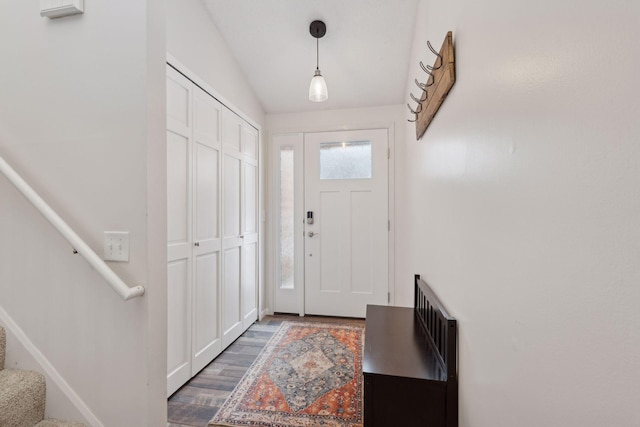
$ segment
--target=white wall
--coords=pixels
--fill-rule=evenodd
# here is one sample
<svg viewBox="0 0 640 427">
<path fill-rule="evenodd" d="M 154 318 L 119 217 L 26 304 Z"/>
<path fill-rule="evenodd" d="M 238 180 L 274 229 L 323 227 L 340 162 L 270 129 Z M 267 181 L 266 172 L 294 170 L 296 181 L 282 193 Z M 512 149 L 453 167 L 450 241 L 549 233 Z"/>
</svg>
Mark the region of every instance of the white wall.
<svg viewBox="0 0 640 427">
<path fill-rule="evenodd" d="M 197 77 L 216 92 L 212 94 L 220 97 L 220 101 L 257 126 L 260 133 L 260 148 L 259 152 L 260 182 L 259 200 L 260 212 L 260 238 L 259 284 L 260 313 L 264 314 L 268 310 L 267 301 L 264 294 L 265 280 L 265 196 L 266 192 L 265 139 L 262 130 L 264 119 L 264 111 L 258 99 L 253 92 L 239 66 L 227 46 L 219 31 L 212 22 L 209 13 L 202 0 L 167 0 L 166 32 L 167 42 L 167 52 L 176 59 L 192 73 L 188 77 Z"/>
<path fill-rule="evenodd" d="M 130 263 L 110 263 L 125 282 L 147 286 L 145 297 L 124 302 L 55 231 L 3 177 L 0 182 L 0 305 L 18 324 L 105 426 L 132 426 L 163 425 L 166 421 L 166 400 L 159 398 L 164 390 L 166 318 L 166 253 L 154 245 L 165 240 L 166 210 L 155 209 L 163 204 L 165 151 L 164 142 L 164 10 L 162 1 L 133 0 L 86 3 L 86 14 L 52 21 L 39 16 L 38 2 L 14 2 L 0 14 L 2 65 L 0 69 L 0 154 L 16 168 L 98 254 L 102 254 L 103 230 L 119 230 L 131 232 Z"/>
<path fill-rule="evenodd" d="M 296 113 L 272 114 L 266 116 L 266 125 L 269 144 L 272 144 L 272 136 L 280 133 L 329 131 L 382 128 L 390 128 L 389 141 L 392 152 L 392 158 L 389 165 L 390 213 L 392 224 L 390 235 L 390 258 L 394 259 L 394 239 L 396 226 L 393 192 L 395 185 L 395 171 L 397 163 L 397 157 L 395 152 L 405 139 L 405 128 L 403 124 L 405 120 L 403 106 L 397 105 L 364 108 L 331 110 Z M 391 302 L 397 305 L 412 305 L 412 288 L 394 286 L 394 263 L 389 266 Z M 278 243 L 276 230 L 271 229 L 268 238 L 269 242 L 267 258 L 267 264 L 270 268 L 278 261 L 268 256 L 277 253 Z M 268 298 L 273 298 L 275 275 L 273 268 L 267 270 L 268 292 Z M 269 215 L 276 215 L 278 211 L 274 208 L 270 208 Z M 271 164 L 268 173 L 271 181 L 273 172 Z M 272 217 L 268 221 L 273 229 L 275 221 Z M 267 158 L 272 159 L 273 155 L 269 154 Z"/>
<path fill-rule="evenodd" d="M 417 62 L 432 63 L 434 58 L 425 46 L 428 39 L 438 48 L 448 30 L 453 30 L 457 67 L 457 82 L 421 141 L 415 142 L 413 125 L 406 124 L 406 139 L 398 170 L 397 282 L 410 285 L 414 273 L 422 274 L 459 322 L 460 426 L 465 427 L 561 426 L 565 427 L 640 426 L 637 398 L 640 394 L 640 264 L 640 130 L 638 126 L 640 58 L 637 54 L 640 3 L 633 1 L 524 1 L 422 0 L 419 7 L 406 93 L 418 94 L 412 78 L 425 78 Z"/>
<path fill-rule="evenodd" d="M 219 31 L 215 26 L 210 18 L 209 13 L 202 0 L 167 0 L 167 51 L 212 87 L 221 95 L 257 123 L 262 124 L 264 119 L 264 111 L 259 101 L 254 94 L 240 68 Z"/>
</svg>

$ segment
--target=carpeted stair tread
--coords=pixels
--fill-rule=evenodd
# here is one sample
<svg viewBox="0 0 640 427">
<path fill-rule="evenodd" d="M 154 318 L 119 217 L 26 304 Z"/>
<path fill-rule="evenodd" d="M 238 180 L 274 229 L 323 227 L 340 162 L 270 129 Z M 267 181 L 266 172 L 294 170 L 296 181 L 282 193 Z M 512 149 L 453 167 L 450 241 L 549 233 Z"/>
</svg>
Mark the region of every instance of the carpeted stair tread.
<svg viewBox="0 0 640 427">
<path fill-rule="evenodd" d="M 43 375 L 36 372 L 11 369 L 0 370 L 0 426 L 5 427 L 13 427 L 34 426 L 44 418 L 45 398 L 45 379 Z"/>
<path fill-rule="evenodd" d="M 4 369 L 5 360 L 6 344 L 6 334 L 5 330 L 1 325 L 0 327 L 0 370 Z"/>
<path fill-rule="evenodd" d="M 36 425 L 35 427 L 85 427 L 83 423 L 70 422 L 52 419 L 45 419 Z"/>
</svg>

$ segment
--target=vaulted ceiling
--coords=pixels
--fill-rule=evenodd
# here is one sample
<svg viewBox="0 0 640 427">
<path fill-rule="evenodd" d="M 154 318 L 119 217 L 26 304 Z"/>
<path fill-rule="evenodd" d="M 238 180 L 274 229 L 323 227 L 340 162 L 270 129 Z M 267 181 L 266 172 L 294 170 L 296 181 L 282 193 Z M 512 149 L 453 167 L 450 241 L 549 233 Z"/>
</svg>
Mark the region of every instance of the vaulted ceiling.
<svg viewBox="0 0 640 427">
<path fill-rule="evenodd" d="M 418 0 L 204 0 L 214 23 L 221 33 L 267 113 L 276 113 L 386 105 L 404 103 L 405 84 Z M 314 103 L 308 100 L 309 84 L 316 67 L 316 39 L 309 34 L 309 24 L 317 19 L 325 21 L 328 33 L 319 41 L 320 67 L 328 86 L 329 100 L 322 103 Z"/>
</svg>

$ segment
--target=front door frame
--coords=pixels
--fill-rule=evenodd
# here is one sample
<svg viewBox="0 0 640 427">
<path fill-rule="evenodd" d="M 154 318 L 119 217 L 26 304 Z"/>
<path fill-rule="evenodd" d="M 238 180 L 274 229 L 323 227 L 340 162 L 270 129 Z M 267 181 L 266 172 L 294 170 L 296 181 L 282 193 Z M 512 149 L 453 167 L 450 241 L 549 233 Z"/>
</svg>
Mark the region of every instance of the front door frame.
<svg viewBox="0 0 640 427">
<path fill-rule="evenodd" d="M 388 142 L 388 212 L 389 224 L 388 247 L 388 305 L 393 305 L 395 301 L 395 158 L 395 123 L 371 123 L 362 125 L 336 126 L 312 126 L 301 128 L 289 128 L 269 132 L 268 140 L 269 176 L 269 200 L 272 214 L 270 215 L 268 227 L 269 231 L 268 242 L 269 249 L 267 263 L 268 291 L 270 297 L 269 314 L 275 314 L 276 297 L 280 243 L 279 239 L 278 224 L 279 188 L 279 152 L 274 145 L 274 137 L 280 135 L 301 134 L 300 141 L 304 150 L 304 135 L 310 133 L 349 131 L 383 129 L 387 130 Z M 302 280 L 300 291 L 297 313 L 301 316 L 305 316 L 304 298 L 304 270 L 301 274 Z M 304 262 L 297 268 L 304 269 L 304 268 Z M 304 186 L 300 197 L 304 198 Z M 301 276 L 296 272 L 297 277 Z"/>
</svg>

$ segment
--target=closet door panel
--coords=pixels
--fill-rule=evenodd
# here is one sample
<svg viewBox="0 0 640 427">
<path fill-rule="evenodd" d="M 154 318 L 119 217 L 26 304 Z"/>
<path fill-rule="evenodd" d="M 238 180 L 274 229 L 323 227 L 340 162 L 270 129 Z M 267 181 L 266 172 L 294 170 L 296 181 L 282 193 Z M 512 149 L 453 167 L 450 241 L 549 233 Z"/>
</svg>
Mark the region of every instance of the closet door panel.
<svg viewBox="0 0 640 427">
<path fill-rule="evenodd" d="M 194 375 L 207 365 L 212 359 L 222 351 L 222 343 L 218 319 L 219 301 L 218 295 L 219 289 L 219 252 L 214 252 L 201 255 L 195 257 L 194 288 L 194 322 L 193 333 L 194 341 L 192 370 L 191 374 Z"/>
<path fill-rule="evenodd" d="M 191 342 L 191 316 L 190 265 L 189 258 L 168 262 L 168 308 L 167 319 L 168 323 L 167 348 L 167 370 L 168 374 L 167 379 L 168 395 L 170 395 L 191 377 L 191 356 L 190 352 Z"/>
<path fill-rule="evenodd" d="M 226 108 L 223 111 L 222 139 L 225 152 L 240 152 L 241 146 L 241 133 L 242 119 L 230 110 Z"/>
<path fill-rule="evenodd" d="M 176 133 L 168 130 L 167 135 L 167 211 L 168 241 L 169 247 L 185 245 L 189 243 L 190 235 L 189 231 L 190 225 L 189 217 L 190 213 L 189 181 L 190 181 L 189 141 L 188 137 Z"/>
<path fill-rule="evenodd" d="M 243 326 L 246 330 L 257 318 L 258 314 L 257 303 L 257 271 L 258 251 L 257 242 L 244 244 L 242 255 L 242 294 Z"/>
<path fill-rule="evenodd" d="M 245 154 L 243 157 L 243 178 L 242 183 L 243 213 L 242 224 L 243 230 L 242 287 L 242 300 L 243 324 L 247 329 L 258 317 L 258 310 L 257 306 L 258 302 L 257 270 L 258 266 L 258 234 L 257 189 L 258 181 L 256 161 Z"/>
<path fill-rule="evenodd" d="M 223 331 L 223 346 L 230 344 L 243 332 L 243 324 L 241 290 L 242 278 L 242 246 L 243 242 L 242 229 L 241 191 L 242 187 L 242 155 L 240 151 L 240 122 L 237 115 L 225 109 L 223 115 L 222 133 L 223 167 L 223 233 L 224 281 L 223 287 L 224 303 L 222 307 L 224 322 Z"/>
<path fill-rule="evenodd" d="M 224 235 L 225 239 L 238 238 L 240 235 L 240 184 L 241 160 L 225 153 L 224 174 L 224 198 L 223 202 L 224 208 Z"/>
<path fill-rule="evenodd" d="M 241 133 L 242 152 L 251 159 L 258 160 L 258 135 L 257 130 L 247 124 L 242 126 Z"/>
<path fill-rule="evenodd" d="M 167 83 L 166 87 L 167 105 L 167 123 L 168 127 L 173 129 L 180 128 L 185 128 L 189 126 L 190 118 L 189 114 L 191 99 L 191 91 L 192 85 L 190 81 L 168 66 L 167 73 Z"/>
<path fill-rule="evenodd" d="M 192 83 L 174 70 L 168 67 L 167 74 L 167 213 L 168 257 L 167 320 L 168 324 L 167 341 L 167 394 L 171 394 L 191 377 L 192 290 L 191 285 L 192 264 L 191 253 L 191 215 L 191 149 L 192 137 L 190 104 L 192 95 Z"/>
<path fill-rule="evenodd" d="M 194 267 L 193 284 L 194 290 L 193 305 L 194 309 L 193 322 L 192 374 L 195 375 L 222 351 L 222 343 L 219 318 L 220 307 L 220 258 L 221 242 L 219 233 L 220 225 L 220 144 L 219 140 L 221 105 L 209 95 L 198 87 L 194 87 L 193 116 L 193 166 L 192 170 L 193 180 L 193 247 Z"/>
<path fill-rule="evenodd" d="M 257 233 L 258 229 L 257 195 L 257 167 L 258 166 L 245 161 L 244 170 L 244 234 L 245 236 Z"/>
<path fill-rule="evenodd" d="M 227 346 L 240 336 L 243 331 L 242 327 L 240 291 L 240 272 L 241 254 L 239 246 L 224 251 L 224 296 L 223 315 L 224 319 L 223 336 L 223 347 Z"/>
<path fill-rule="evenodd" d="M 194 87 L 193 117 L 194 139 L 203 144 L 215 147 L 219 146 L 220 136 L 220 128 L 222 109 L 222 105 L 208 94 L 198 87 Z"/>
<path fill-rule="evenodd" d="M 219 150 L 197 143 L 195 147 L 195 194 L 194 239 L 201 244 L 211 240 L 218 240 L 219 245 L 218 217 L 219 205 L 218 195 L 219 193 Z"/>
</svg>

